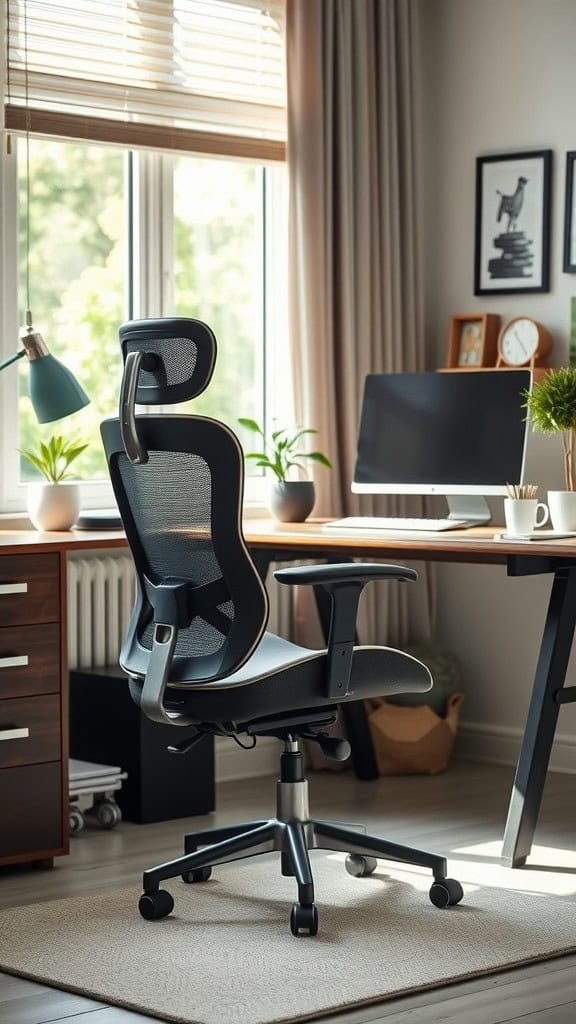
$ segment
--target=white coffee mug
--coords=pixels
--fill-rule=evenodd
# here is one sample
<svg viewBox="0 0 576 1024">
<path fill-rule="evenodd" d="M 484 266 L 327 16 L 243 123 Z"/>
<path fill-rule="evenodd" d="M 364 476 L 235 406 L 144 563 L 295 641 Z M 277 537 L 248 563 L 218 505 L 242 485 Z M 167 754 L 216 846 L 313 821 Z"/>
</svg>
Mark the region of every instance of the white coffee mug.
<svg viewBox="0 0 576 1024">
<path fill-rule="evenodd" d="M 535 529 L 542 526 L 548 521 L 549 513 L 547 505 L 534 499 L 524 499 L 504 498 L 504 508 L 507 533 L 512 536 L 525 535 L 532 533 Z"/>
<path fill-rule="evenodd" d="M 560 532 L 569 532 L 576 531 L 576 492 L 572 491 L 548 491 L 548 502 L 553 529 Z"/>
</svg>

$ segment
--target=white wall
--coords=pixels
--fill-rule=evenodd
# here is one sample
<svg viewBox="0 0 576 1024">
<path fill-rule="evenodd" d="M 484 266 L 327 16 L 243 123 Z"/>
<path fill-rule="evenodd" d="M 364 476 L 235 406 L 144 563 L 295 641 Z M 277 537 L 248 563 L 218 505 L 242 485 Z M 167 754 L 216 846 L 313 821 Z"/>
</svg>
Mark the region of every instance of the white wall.
<svg viewBox="0 0 576 1024">
<path fill-rule="evenodd" d="M 565 152 L 576 149 L 576 0 L 421 0 L 423 135 L 422 186 L 425 208 L 427 347 L 430 370 L 444 365 L 449 318 L 452 313 L 476 311 L 499 313 L 503 320 L 522 313 L 536 318 L 550 329 L 555 339 L 552 364 L 567 364 L 571 296 L 576 295 L 576 276 L 562 274 Z M 466 695 L 462 735 L 467 751 L 513 761 L 523 726 L 549 592 L 550 578 L 508 579 L 502 567 L 439 567 L 439 639 L 463 658 Z M 478 155 L 549 148 L 553 150 L 551 248 L 551 289 L 549 294 L 474 297 L 473 288 L 475 162 Z M 538 483 L 542 497 L 548 487 L 562 487 L 560 439 L 532 435 L 526 479 Z M 553 764 L 576 769 L 576 707 L 562 709 Z M 499 500 L 494 507 L 497 522 L 502 522 L 502 504 Z"/>
</svg>

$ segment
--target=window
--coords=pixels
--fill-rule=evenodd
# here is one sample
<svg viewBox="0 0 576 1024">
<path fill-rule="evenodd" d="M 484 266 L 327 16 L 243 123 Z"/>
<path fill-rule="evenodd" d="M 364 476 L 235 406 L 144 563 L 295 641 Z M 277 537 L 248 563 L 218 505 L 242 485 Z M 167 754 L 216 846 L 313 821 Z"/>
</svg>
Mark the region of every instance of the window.
<svg viewBox="0 0 576 1024">
<path fill-rule="evenodd" d="M 2 157 L 3 206 L 1 227 L 4 267 L 0 360 L 15 353 L 26 306 L 26 267 L 35 328 L 43 334 L 51 352 L 68 364 L 92 399 L 90 406 L 56 424 L 37 425 L 27 397 L 27 361 L 0 374 L 0 512 L 25 507 L 25 484 L 35 473 L 17 451 L 57 432 L 87 439 L 90 445 L 73 467 L 83 482 L 83 504 L 110 504 L 111 496 L 99 432 L 100 420 L 116 413 L 120 375 L 119 324 L 130 317 L 193 316 L 210 323 L 218 340 L 218 359 L 211 387 L 189 409 L 220 417 L 236 430 L 239 415 L 265 420 L 272 403 L 277 417 L 290 418 L 286 318 L 286 192 L 284 150 L 283 44 L 279 26 L 284 0 L 273 0 L 262 9 L 258 0 L 172 0 L 151 17 L 149 0 L 91 0 L 90 5 L 67 5 L 64 25 L 62 4 L 47 0 L 9 0 L 5 124 L 11 131 L 11 153 Z M 257 494 L 257 479 L 247 485 L 248 498 Z M 100 31 L 105 19 L 108 26 L 106 39 Z"/>
<path fill-rule="evenodd" d="M 56 431 L 70 437 L 80 435 L 89 445 L 75 466 L 75 475 L 84 480 L 107 480 L 107 470 L 99 433 L 99 422 L 115 412 L 121 368 L 117 326 L 128 316 L 130 283 L 127 271 L 128 212 L 127 161 L 122 152 L 110 148 L 50 140 L 30 140 L 30 302 L 36 325 L 52 353 L 70 368 L 91 398 L 91 405 L 57 424 L 38 425 L 27 392 L 28 367 L 21 360 L 18 415 L 19 447 L 27 448 Z M 24 324 L 26 289 L 26 179 L 25 140 L 18 140 L 19 303 L 18 322 Z M 20 464 L 20 479 L 24 481 L 38 476 L 23 457 Z"/>
</svg>

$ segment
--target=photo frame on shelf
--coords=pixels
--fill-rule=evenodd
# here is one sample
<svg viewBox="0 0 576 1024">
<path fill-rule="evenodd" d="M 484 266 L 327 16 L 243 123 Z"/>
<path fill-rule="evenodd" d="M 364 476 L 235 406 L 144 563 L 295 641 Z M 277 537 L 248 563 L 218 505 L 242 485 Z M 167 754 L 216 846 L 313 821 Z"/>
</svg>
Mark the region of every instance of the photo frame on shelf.
<svg viewBox="0 0 576 1024">
<path fill-rule="evenodd" d="M 474 295 L 486 295 L 549 292 L 550 242 L 550 211 L 552 150 L 540 150 L 527 152 L 482 156 L 476 160 L 475 245 L 474 268 Z"/>
<path fill-rule="evenodd" d="M 450 321 L 446 368 L 457 370 L 486 368 L 495 366 L 497 354 L 497 342 L 500 324 L 500 315 L 488 313 L 460 313 L 451 316 Z"/>
<path fill-rule="evenodd" d="M 576 273 L 576 190 L 575 185 L 576 163 L 576 151 L 569 151 L 566 156 L 565 191 L 564 243 L 563 262 L 563 272 L 568 273 Z"/>
</svg>

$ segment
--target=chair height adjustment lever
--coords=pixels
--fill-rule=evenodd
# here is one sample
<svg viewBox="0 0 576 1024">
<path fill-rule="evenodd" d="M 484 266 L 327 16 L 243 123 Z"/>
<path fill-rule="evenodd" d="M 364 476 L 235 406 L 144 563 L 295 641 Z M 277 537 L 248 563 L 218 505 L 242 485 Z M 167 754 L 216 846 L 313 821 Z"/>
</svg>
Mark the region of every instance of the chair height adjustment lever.
<svg viewBox="0 0 576 1024">
<path fill-rule="evenodd" d="M 198 732 L 179 743 L 175 744 L 171 744 L 166 748 L 170 754 L 177 754 L 181 755 L 186 754 L 191 750 L 204 738 L 206 734 L 202 732 Z"/>
<path fill-rule="evenodd" d="M 328 734 L 311 731 L 309 733 L 305 732 L 299 732 L 299 736 L 304 739 L 311 741 L 317 742 L 324 755 L 331 760 L 344 761 L 350 757 L 351 753 L 351 747 L 347 740 L 339 737 L 330 736 Z"/>
</svg>

